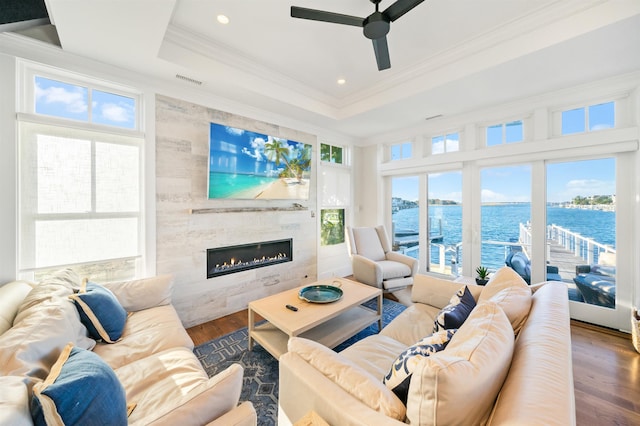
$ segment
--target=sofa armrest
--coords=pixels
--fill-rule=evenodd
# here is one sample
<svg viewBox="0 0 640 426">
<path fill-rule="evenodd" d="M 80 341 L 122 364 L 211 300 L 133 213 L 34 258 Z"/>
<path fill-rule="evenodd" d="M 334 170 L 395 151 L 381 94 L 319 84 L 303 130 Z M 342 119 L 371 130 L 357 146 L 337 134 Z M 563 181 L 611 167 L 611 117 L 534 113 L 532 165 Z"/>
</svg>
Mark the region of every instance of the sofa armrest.
<svg viewBox="0 0 640 426">
<path fill-rule="evenodd" d="M 238 364 L 233 364 L 229 367 L 187 393 L 180 400 L 175 402 L 175 406 L 160 417 L 150 419 L 148 415 L 137 423 L 148 425 L 205 425 L 235 409 L 238 404 L 243 382 L 243 367 Z"/>
<path fill-rule="evenodd" d="M 106 288 L 113 292 L 116 297 L 125 310 L 129 312 L 134 312 L 158 306 L 167 305 L 171 303 L 173 286 L 173 275 L 160 275 L 153 277 L 135 280 L 107 283 L 101 284 Z"/>
<path fill-rule="evenodd" d="M 257 426 L 257 414 L 252 403 L 248 401 L 245 401 L 235 408 L 206 425 L 209 426 Z"/>
<path fill-rule="evenodd" d="M 386 253 L 386 257 L 387 259 L 405 264 L 411 268 L 411 275 L 414 276 L 418 273 L 418 260 L 409 256 L 396 252 L 391 251 Z"/>
<path fill-rule="evenodd" d="M 451 297 L 466 284 L 459 283 L 426 275 L 419 274 L 414 277 L 412 293 L 411 298 L 412 302 L 426 304 L 441 309 L 449 304 Z"/>
<path fill-rule="evenodd" d="M 382 269 L 377 263 L 361 255 L 354 254 L 352 257 L 353 276 L 359 281 L 375 287 L 382 287 Z"/>
<path fill-rule="evenodd" d="M 295 423 L 307 413 L 312 410 L 331 425 L 375 426 L 407 426 L 402 422 L 387 416 L 369 407 L 312 366 L 296 353 L 288 352 L 281 356 L 279 360 L 279 401 L 278 424 L 282 425 Z"/>
</svg>

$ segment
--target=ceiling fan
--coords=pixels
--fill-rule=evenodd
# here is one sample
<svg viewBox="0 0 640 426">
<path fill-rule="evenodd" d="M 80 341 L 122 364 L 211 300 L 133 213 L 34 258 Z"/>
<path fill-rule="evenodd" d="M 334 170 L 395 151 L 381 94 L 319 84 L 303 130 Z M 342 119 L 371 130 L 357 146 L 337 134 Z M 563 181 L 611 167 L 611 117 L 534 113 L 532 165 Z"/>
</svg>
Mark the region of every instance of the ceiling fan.
<svg viewBox="0 0 640 426">
<path fill-rule="evenodd" d="M 375 12 L 365 18 L 294 6 L 291 6 L 291 17 L 319 21 L 362 27 L 366 37 L 372 40 L 378 68 L 381 71 L 390 68 L 390 60 L 386 36 L 390 29 L 390 23 L 395 21 L 425 0 L 398 0 L 382 12 L 379 11 L 379 4 L 382 0 L 370 0 L 375 6 Z"/>
</svg>

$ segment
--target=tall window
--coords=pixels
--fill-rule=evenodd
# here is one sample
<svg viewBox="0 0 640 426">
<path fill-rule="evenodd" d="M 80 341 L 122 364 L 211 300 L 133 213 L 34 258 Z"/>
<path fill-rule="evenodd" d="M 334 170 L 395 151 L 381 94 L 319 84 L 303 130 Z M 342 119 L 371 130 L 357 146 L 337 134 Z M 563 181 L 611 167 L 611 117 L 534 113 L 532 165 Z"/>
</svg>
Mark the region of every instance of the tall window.
<svg viewBox="0 0 640 426">
<path fill-rule="evenodd" d="M 428 218 L 429 248 L 430 252 L 427 270 L 457 276 L 462 274 L 462 172 L 449 172 L 447 173 L 434 173 L 428 175 Z"/>
<path fill-rule="evenodd" d="M 22 278 L 37 279 L 42 275 L 60 267 L 69 266 L 81 273 L 94 279 L 116 279 L 135 277 L 142 255 L 143 220 L 142 209 L 142 135 L 130 129 L 140 129 L 137 114 L 139 96 L 134 94 L 111 93 L 107 87 L 87 81 L 83 84 L 29 72 L 31 86 L 24 89 L 33 95 L 19 116 L 20 142 L 19 183 L 19 270 Z"/>
<path fill-rule="evenodd" d="M 569 299 L 578 302 L 609 308 L 615 308 L 616 302 L 616 164 L 615 158 L 556 163 L 547 164 L 547 225 L 548 257 L 547 262 L 555 267 L 563 282 L 567 283 Z"/>
<path fill-rule="evenodd" d="M 393 250 L 406 254 L 419 260 L 419 206 L 418 202 L 419 196 L 419 180 L 418 176 L 409 176 L 407 177 L 396 177 L 392 178 L 392 216 L 393 228 L 389 233 L 392 240 Z"/>
<path fill-rule="evenodd" d="M 526 280 L 530 279 L 531 240 L 528 233 L 531 215 L 531 166 L 526 165 L 502 167 L 486 168 L 481 171 L 481 263 L 491 271 L 495 271 L 506 264 L 511 267 Z"/>
<path fill-rule="evenodd" d="M 440 154 L 450 152 L 454 152 L 459 151 L 459 133 L 451 133 L 449 134 L 432 137 L 432 145 L 431 154 Z"/>
</svg>

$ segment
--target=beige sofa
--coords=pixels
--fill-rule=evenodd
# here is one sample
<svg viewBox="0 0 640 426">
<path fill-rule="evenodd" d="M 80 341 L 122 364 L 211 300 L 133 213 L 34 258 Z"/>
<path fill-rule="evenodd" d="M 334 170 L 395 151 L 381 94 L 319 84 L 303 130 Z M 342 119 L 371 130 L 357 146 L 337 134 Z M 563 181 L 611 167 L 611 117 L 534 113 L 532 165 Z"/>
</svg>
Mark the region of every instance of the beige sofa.
<svg viewBox="0 0 640 426">
<path fill-rule="evenodd" d="M 90 339 L 75 307 L 69 296 L 78 290 L 81 282 L 75 273 L 65 270 L 36 284 L 17 281 L 0 286 L 0 424 L 23 425 L 33 424 L 29 409 L 34 385 L 46 378 L 63 348 L 70 342 L 79 347 L 92 350 L 113 369 L 125 392 L 127 404 L 136 404 L 128 419 L 129 424 L 205 425 L 256 425 L 257 421 L 255 410 L 249 401 L 238 405 L 242 384 L 243 371 L 241 366 L 234 365 L 210 379 L 193 353 L 193 344 L 171 303 L 173 281 L 171 275 L 126 282 L 105 284 L 128 313 L 122 336 L 116 343 L 107 344 Z"/>
<path fill-rule="evenodd" d="M 419 425 L 485 424 L 494 425 L 574 425 L 576 421 L 572 368 L 569 314 L 566 285 L 559 282 L 549 282 L 529 287 L 511 268 L 503 267 L 486 287 L 468 286 L 477 305 L 443 350 L 421 360 L 411 376 L 406 406 L 382 381 L 398 354 L 432 332 L 434 321 L 441 309 L 450 303 L 450 298 L 465 285 L 421 275 L 416 276 L 412 293 L 413 304 L 409 307 L 378 334 L 366 338 L 338 353 L 306 339 L 294 338 L 289 341 L 289 351 L 280 358 L 279 425 L 291 424 L 312 411 L 333 425 L 400 425 L 405 423 Z"/>
</svg>

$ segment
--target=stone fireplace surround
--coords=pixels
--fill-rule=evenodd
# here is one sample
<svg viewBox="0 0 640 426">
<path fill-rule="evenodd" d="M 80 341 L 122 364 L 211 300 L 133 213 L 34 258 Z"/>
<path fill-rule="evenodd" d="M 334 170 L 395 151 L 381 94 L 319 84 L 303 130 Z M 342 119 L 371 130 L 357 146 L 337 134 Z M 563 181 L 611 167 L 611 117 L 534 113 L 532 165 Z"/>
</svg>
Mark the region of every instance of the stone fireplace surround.
<svg viewBox="0 0 640 426">
<path fill-rule="evenodd" d="M 175 276 L 173 304 L 186 328 L 245 309 L 250 301 L 316 281 L 317 277 L 317 165 L 312 166 L 310 195 L 308 200 L 298 201 L 303 208 L 292 207 L 292 201 L 276 200 L 207 200 L 209 126 L 213 122 L 312 144 L 314 161 L 318 154 L 317 136 L 172 98 L 158 95 L 156 101 L 156 268 L 158 274 L 170 273 Z M 292 261 L 263 268 L 251 269 L 207 279 L 207 249 L 245 244 L 249 242 L 282 240 L 293 238 Z"/>
</svg>

